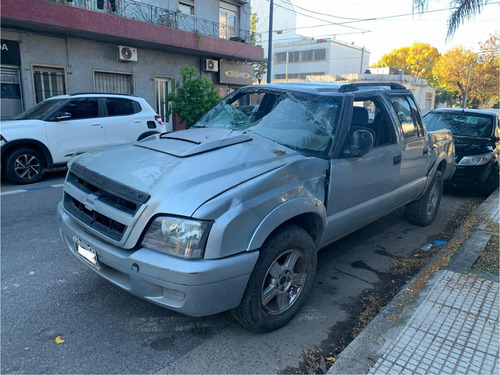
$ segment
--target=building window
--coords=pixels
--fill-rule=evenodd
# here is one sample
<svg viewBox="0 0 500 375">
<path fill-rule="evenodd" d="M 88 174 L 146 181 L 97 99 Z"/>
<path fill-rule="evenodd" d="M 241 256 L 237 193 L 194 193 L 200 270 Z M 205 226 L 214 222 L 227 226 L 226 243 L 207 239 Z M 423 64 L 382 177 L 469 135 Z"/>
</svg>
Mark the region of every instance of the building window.
<svg viewBox="0 0 500 375">
<path fill-rule="evenodd" d="M 301 62 L 318 61 L 325 60 L 326 56 L 326 49 L 317 49 L 319 50 L 314 50 L 298 51 L 288 52 L 288 63 Z M 276 63 L 286 63 L 286 52 L 282 52 L 275 55 L 275 59 Z"/>
<path fill-rule="evenodd" d="M 235 5 L 220 1 L 219 6 L 219 37 L 227 39 L 238 36 L 238 27 L 239 11 L 239 7 Z"/>
<path fill-rule="evenodd" d="M 324 72 L 313 72 L 311 73 L 294 73 L 288 74 L 288 79 L 306 79 L 307 76 L 322 75 L 324 75 Z M 275 74 L 274 77 L 274 79 L 287 79 L 286 74 Z"/>
<path fill-rule="evenodd" d="M 106 72 L 94 72 L 94 84 L 96 92 L 116 93 L 125 94 L 133 94 L 133 78 L 131 74 L 110 73 Z"/>
<path fill-rule="evenodd" d="M 314 61 L 323 60 L 327 59 L 326 58 L 326 49 L 319 49 L 314 51 Z"/>
<path fill-rule="evenodd" d="M 178 9 L 181 13 L 189 15 L 194 15 L 195 13 L 195 7 L 194 0 L 180 0 L 178 5 Z"/>
<path fill-rule="evenodd" d="M 53 68 L 37 66 L 33 66 L 34 80 L 35 101 L 38 103 L 52 96 L 61 95 L 66 93 L 65 76 L 64 68 Z"/>
<path fill-rule="evenodd" d="M 278 63 L 286 62 L 286 52 L 281 52 L 283 53 L 278 53 L 274 56 L 276 56 L 275 60 L 277 64 Z"/>
</svg>

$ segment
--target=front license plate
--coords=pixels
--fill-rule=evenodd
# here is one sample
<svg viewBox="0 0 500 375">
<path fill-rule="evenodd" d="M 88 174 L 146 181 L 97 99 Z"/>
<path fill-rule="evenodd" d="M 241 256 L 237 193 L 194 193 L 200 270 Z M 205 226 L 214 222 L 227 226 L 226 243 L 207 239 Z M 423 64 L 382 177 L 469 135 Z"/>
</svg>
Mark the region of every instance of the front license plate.
<svg viewBox="0 0 500 375">
<path fill-rule="evenodd" d="M 75 241 L 77 249 L 77 253 L 86 261 L 92 265 L 94 267 L 98 269 L 100 268 L 99 266 L 97 254 L 90 246 L 83 244 L 79 241 Z"/>
</svg>

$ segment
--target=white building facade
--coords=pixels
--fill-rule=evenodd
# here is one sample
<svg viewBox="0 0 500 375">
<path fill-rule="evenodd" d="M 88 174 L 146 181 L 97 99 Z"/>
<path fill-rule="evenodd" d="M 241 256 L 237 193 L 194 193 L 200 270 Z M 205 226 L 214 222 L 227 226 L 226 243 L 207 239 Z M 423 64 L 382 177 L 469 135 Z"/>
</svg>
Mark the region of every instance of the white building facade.
<svg viewBox="0 0 500 375">
<path fill-rule="evenodd" d="M 281 43 L 277 43 L 273 45 L 273 80 L 299 79 L 304 79 L 309 75 L 323 75 L 356 73 L 363 72 L 368 69 L 369 63 L 370 53 L 366 48 L 343 42 L 336 39 L 302 39 L 304 40 Z"/>
</svg>

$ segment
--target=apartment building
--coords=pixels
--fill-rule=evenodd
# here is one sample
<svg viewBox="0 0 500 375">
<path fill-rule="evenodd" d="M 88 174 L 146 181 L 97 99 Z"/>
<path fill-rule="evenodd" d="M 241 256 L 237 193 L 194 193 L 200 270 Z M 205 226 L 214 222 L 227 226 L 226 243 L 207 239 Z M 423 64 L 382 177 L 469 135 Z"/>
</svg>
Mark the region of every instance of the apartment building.
<svg viewBox="0 0 500 375">
<path fill-rule="evenodd" d="M 165 118 L 166 105 L 164 101 L 166 94 L 172 90 L 179 75 L 179 67 L 185 65 L 194 66 L 205 76 L 216 84 L 221 96 L 241 85 L 252 84 L 252 70 L 250 62 L 263 60 L 263 49 L 249 44 L 250 15 L 251 11 L 248 0 L 59 0 L 2 0 L 1 19 L 1 103 L 2 118 L 10 118 L 50 96 L 80 92 L 109 92 L 131 94 L 143 97 Z M 171 119 L 165 119 L 172 127 Z"/>
<path fill-rule="evenodd" d="M 279 80 L 294 79 L 305 80 L 306 76 L 313 75 L 321 75 L 354 73 L 363 72 L 368 68 L 370 53 L 366 48 L 343 42 L 336 39 L 310 39 L 309 38 L 296 41 L 279 43 L 273 44 L 273 80 Z"/>
</svg>

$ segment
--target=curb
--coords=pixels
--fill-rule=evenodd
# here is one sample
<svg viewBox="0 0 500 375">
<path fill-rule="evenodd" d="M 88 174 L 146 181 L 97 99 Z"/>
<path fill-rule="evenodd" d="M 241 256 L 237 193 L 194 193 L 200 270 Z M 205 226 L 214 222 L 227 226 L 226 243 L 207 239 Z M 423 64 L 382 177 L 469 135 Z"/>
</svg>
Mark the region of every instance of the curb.
<svg viewBox="0 0 500 375">
<path fill-rule="evenodd" d="M 480 224 L 488 217 L 488 209 L 499 193 L 498 188 L 477 208 L 471 216 L 474 224 L 464 222 L 455 232 L 447 245 L 433 256 L 427 265 L 416 274 L 345 349 L 339 355 L 336 361 L 328 370 L 328 374 L 367 374 L 369 370 L 385 352 L 403 329 L 417 308 L 425 298 L 440 275 L 445 270 L 455 269 L 459 272 L 471 272 L 470 268 L 479 255 L 475 252 L 483 249 L 491 235 L 480 229 Z M 495 278 L 498 282 L 498 277 L 475 271 L 478 276 L 488 279 Z M 448 263 L 440 268 L 437 262 L 450 255 Z M 426 281 L 418 292 L 414 292 L 416 285 L 422 280 Z M 439 267 L 436 271 L 431 270 L 435 266 Z M 407 299 L 408 294 L 413 295 Z M 454 245 L 459 247 L 454 250 Z"/>
</svg>

